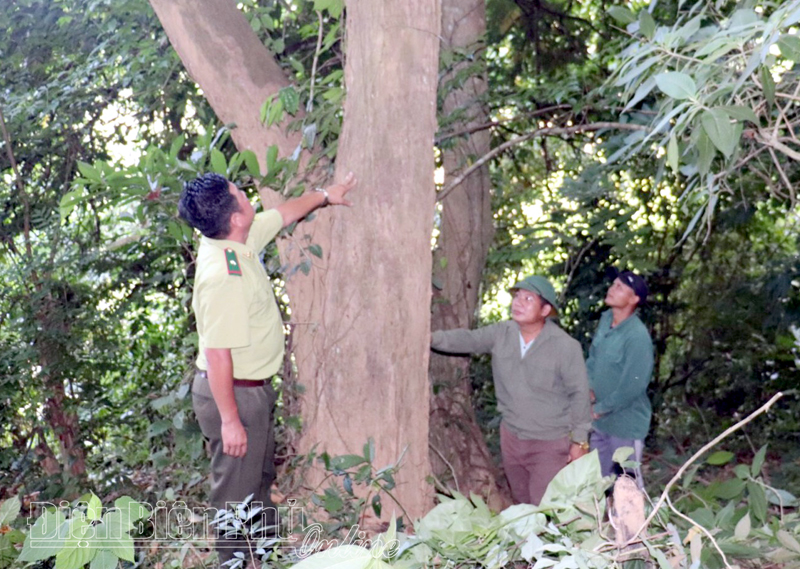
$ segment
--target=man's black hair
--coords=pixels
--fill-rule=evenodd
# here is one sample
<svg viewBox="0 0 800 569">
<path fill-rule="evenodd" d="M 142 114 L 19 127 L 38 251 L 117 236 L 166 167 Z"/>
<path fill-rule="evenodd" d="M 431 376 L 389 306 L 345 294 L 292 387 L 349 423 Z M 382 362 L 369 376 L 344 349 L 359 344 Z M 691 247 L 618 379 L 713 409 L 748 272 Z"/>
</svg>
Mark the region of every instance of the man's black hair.
<svg viewBox="0 0 800 569">
<path fill-rule="evenodd" d="M 216 173 L 207 173 L 185 184 L 178 204 L 179 216 L 207 237 L 215 239 L 225 238 L 229 235 L 231 214 L 239 210 L 238 202 L 229 190 L 229 183 L 226 178 Z"/>
</svg>

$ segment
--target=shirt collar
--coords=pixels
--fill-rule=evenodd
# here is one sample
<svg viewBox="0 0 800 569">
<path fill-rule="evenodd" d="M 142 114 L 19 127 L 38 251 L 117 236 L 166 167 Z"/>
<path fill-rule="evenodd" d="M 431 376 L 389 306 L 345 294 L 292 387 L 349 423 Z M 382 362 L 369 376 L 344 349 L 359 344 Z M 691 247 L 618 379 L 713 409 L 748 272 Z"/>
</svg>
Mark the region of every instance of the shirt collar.
<svg viewBox="0 0 800 569">
<path fill-rule="evenodd" d="M 224 250 L 231 249 L 249 258 L 253 255 L 252 249 L 247 245 L 236 241 L 225 239 L 214 239 L 204 236 L 203 236 L 201 240 L 211 246 Z"/>
</svg>

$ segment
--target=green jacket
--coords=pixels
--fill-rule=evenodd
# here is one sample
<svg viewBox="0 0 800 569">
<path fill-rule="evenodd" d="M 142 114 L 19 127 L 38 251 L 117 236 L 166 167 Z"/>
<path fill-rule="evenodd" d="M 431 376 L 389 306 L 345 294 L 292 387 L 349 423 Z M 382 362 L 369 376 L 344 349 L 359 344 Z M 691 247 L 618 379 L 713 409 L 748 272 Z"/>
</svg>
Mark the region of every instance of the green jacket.
<svg viewBox="0 0 800 569">
<path fill-rule="evenodd" d="M 652 376 L 654 361 L 652 340 L 647 329 L 635 313 L 612 329 L 611 325 L 613 316 L 612 311 L 608 310 L 602 315 L 590 349 L 587 364 L 590 385 L 596 397 L 593 411 L 601 417 L 593 422 L 594 429 L 615 437 L 631 439 L 644 439 L 648 432 L 652 413 L 650 401 L 647 394 L 647 388 Z"/>
<path fill-rule="evenodd" d="M 543 329 L 525 355 L 521 357 L 519 327 L 514 321 L 507 321 L 474 330 L 461 329 L 433 332 L 432 347 L 439 351 L 453 353 L 491 353 L 496 395 L 503 423 L 514 435 L 523 440 L 554 440 L 567 436 L 578 442 L 586 442 L 591 422 L 589 390 L 585 364 L 580 344 L 560 328 L 555 322 L 548 320 Z"/>
</svg>

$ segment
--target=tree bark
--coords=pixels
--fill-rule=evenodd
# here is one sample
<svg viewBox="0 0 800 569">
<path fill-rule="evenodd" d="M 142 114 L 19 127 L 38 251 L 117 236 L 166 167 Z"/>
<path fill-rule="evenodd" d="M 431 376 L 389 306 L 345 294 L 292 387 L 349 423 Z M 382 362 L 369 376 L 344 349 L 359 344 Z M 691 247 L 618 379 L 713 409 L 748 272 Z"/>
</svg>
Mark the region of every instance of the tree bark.
<svg viewBox="0 0 800 569">
<path fill-rule="evenodd" d="M 298 306 L 307 325 L 297 327 L 296 348 L 299 375 L 309 385 L 303 401 L 306 449 L 316 441 L 326 441 L 329 453 L 359 453 L 368 436 L 376 440 L 376 466 L 384 466 L 404 455 L 396 496 L 411 519 L 419 517 L 432 506 L 432 492 L 426 480 L 429 475 L 428 444 L 429 389 L 426 369 L 429 355 L 431 250 L 430 245 L 434 203 L 432 142 L 436 129 L 436 85 L 440 15 L 437 0 L 350 0 L 347 5 L 345 82 L 348 89 L 337 161 L 337 178 L 352 170 L 358 173 L 359 187 L 353 192 L 354 208 L 338 208 L 329 214 L 331 245 L 326 251 L 326 270 L 319 271 L 313 301 Z M 402 513 L 384 502 L 384 513 Z"/>
<path fill-rule="evenodd" d="M 427 454 L 429 397 L 427 375 L 430 317 L 431 234 L 434 202 L 432 145 L 436 127 L 435 110 L 440 16 L 437 0 L 380 1 L 354 0 L 347 3 L 345 84 L 348 92 L 337 160 L 337 179 L 352 169 L 359 178 L 359 187 L 352 192 L 353 208 L 333 208 L 321 212 L 315 221 L 295 230 L 297 237 L 278 244 L 284 257 L 300 238 L 322 246 L 323 254 L 307 277 L 298 271 L 286 278 L 292 309 L 293 340 L 299 380 L 306 386 L 303 404 L 304 431 L 301 446 L 306 452 L 315 446 L 332 454 L 359 453 L 370 436 L 376 442 L 376 466 L 381 467 L 405 455 L 394 494 L 412 520 L 428 511 L 433 495 L 425 479 L 431 473 Z M 293 152 L 300 137 L 264 127 L 257 119 L 264 100 L 289 83 L 267 50 L 256 38 L 232 0 L 205 0 L 202 10 L 190 0 L 150 0 L 178 54 L 222 121 L 237 123 L 232 136 L 239 150 L 252 149 L 263 163 L 266 147 L 277 143 L 283 156 Z M 384 502 L 385 515 L 401 511 Z"/>
<path fill-rule="evenodd" d="M 441 230 L 434 256 L 434 270 L 437 283 L 443 288 L 435 294 L 432 313 L 432 329 L 471 328 L 474 324 L 479 298 L 481 278 L 493 232 L 489 172 L 485 165 L 468 176 L 459 188 L 442 200 Z M 433 354 L 431 358 L 430 379 L 433 389 L 430 438 L 432 464 L 437 478 L 463 492 L 474 492 L 487 497 L 491 505 L 499 508 L 509 503 L 507 486 L 487 447 L 473 410 L 468 358 L 458 358 Z M 442 29 L 444 49 L 473 49 L 479 54 L 485 29 L 485 3 L 481 0 L 444 0 Z M 485 73 L 472 75 L 461 87 L 447 94 L 442 111 L 446 117 L 455 112 L 464 112 L 464 121 L 450 128 L 461 130 L 488 122 L 488 112 L 480 101 L 487 88 Z M 490 151 L 490 134 L 488 130 L 478 130 L 467 138 L 459 139 L 454 147 L 442 149 L 446 185 L 476 158 L 484 155 Z M 457 66 L 449 76 L 460 71 Z"/>
<path fill-rule="evenodd" d="M 265 163 L 265 150 L 272 145 L 277 143 L 281 157 L 291 155 L 300 141 L 300 133 L 286 134 L 282 129 L 265 127 L 260 120 L 260 108 L 269 97 L 291 83 L 272 55 L 255 34 L 233 0 L 204 0 L 199 4 L 192 0 L 149 0 L 172 44 L 189 74 L 203 90 L 204 95 L 222 123 L 237 125 L 230 133 L 239 151 L 248 149 L 254 151 L 263 167 Z M 270 199 L 273 205 L 280 201 L 280 197 L 273 191 Z"/>
</svg>

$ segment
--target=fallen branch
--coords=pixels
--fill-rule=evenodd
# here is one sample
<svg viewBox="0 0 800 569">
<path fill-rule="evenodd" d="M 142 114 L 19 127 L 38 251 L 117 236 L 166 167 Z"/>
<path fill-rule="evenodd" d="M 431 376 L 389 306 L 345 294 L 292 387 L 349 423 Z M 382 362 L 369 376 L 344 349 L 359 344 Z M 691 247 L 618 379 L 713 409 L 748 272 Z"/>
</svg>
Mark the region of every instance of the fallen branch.
<svg viewBox="0 0 800 569">
<path fill-rule="evenodd" d="M 657 514 L 660 508 L 668 498 L 669 490 L 683 475 L 690 465 L 694 463 L 699 457 L 729 435 L 753 420 L 757 416 L 764 413 L 777 401 L 784 396 L 784 392 L 778 392 L 765 404 L 742 420 L 733 425 L 704 446 L 689 459 L 678 471 L 669 482 L 666 486 L 660 497 L 649 516 L 645 520 L 641 527 L 634 533 L 634 538 L 640 534 L 649 524 Z M 633 542 L 633 538 L 626 544 L 627 545 Z"/>
</svg>

